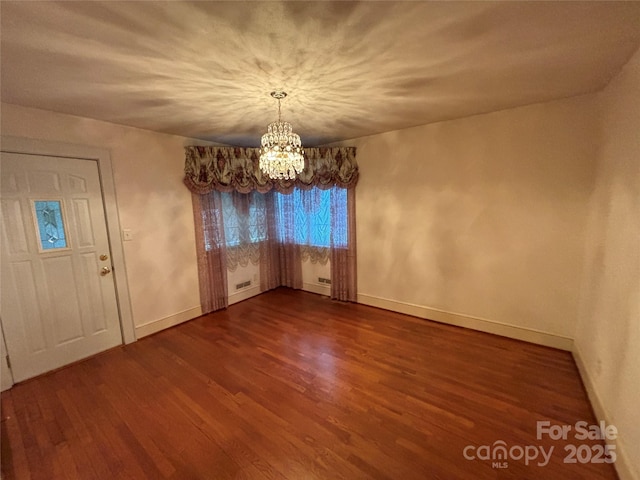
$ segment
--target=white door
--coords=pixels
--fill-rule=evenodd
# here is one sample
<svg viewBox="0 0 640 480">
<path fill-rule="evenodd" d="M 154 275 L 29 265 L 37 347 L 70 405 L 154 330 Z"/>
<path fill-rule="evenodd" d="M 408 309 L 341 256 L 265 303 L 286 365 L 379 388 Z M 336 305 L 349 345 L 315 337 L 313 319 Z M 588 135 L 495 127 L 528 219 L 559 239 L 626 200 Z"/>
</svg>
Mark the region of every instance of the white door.
<svg viewBox="0 0 640 480">
<path fill-rule="evenodd" d="M 2 323 L 14 380 L 19 382 L 123 343 L 121 333 L 98 166 L 96 161 L 22 154 L 2 153 L 0 167 L 1 177 L 2 245 L 0 318 Z"/>
</svg>

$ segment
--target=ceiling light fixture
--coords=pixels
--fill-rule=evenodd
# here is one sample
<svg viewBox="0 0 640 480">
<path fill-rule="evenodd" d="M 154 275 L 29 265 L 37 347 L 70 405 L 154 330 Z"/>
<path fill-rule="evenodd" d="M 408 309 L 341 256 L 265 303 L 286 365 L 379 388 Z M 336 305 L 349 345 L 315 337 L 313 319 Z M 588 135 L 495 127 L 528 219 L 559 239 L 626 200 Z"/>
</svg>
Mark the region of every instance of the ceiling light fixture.
<svg viewBox="0 0 640 480">
<path fill-rule="evenodd" d="M 261 143 L 261 153 L 259 162 L 260 170 L 273 179 L 294 179 L 304 168 L 304 154 L 299 135 L 293 132 L 292 127 L 290 123 L 281 121 L 281 100 L 287 96 L 287 93 L 283 91 L 273 91 L 270 96 L 278 100 L 278 121 L 268 124 L 267 133 L 262 136 Z"/>
</svg>

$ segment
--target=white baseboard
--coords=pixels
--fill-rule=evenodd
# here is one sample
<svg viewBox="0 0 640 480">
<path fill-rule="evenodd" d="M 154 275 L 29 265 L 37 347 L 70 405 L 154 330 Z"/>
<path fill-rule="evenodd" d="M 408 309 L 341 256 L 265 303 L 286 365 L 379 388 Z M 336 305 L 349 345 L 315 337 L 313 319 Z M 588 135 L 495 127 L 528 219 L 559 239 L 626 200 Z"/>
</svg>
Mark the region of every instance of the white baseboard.
<svg viewBox="0 0 640 480">
<path fill-rule="evenodd" d="M 357 294 L 357 302 L 367 305 L 410 315 L 426 319 L 517 339 L 572 352 L 574 342 L 571 338 L 502 323 L 490 320 L 440 310 L 413 304 L 377 297 L 365 294 Z M 136 326 L 136 337 L 141 338 L 192 319 L 202 315 L 201 307 L 197 306 L 179 313 L 141 325 Z M 229 305 L 248 299 L 261 293 L 259 286 L 255 286 L 229 295 Z M 330 296 L 331 286 L 303 283 L 303 290 L 322 295 Z"/>
<path fill-rule="evenodd" d="M 311 283 L 304 283 L 302 289 L 305 291 L 321 295 L 327 296 L 331 296 L 331 287 L 328 285 L 323 285 Z"/>
<path fill-rule="evenodd" d="M 418 305 L 387 299 L 365 294 L 357 294 L 358 303 L 406 314 L 447 324 L 458 326 L 507 337 L 568 351 L 572 351 L 573 339 L 567 337 L 522 327 L 507 324 L 491 320 L 440 310 Z"/>
<path fill-rule="evenodd" d="M 187 321 L 198 317 L 202 315 L 202 311 L 200 306 L 192 308 L 167 317 L 149 322 L 142 325 L 136 326 L 135 330 L 137 339 L 144 337 Z"/>
<path fill-rule="evenodd" d="M 607 412 L 595 388 L 592 375 L 590 374 L 582 355 L 577 345 L 574 342 L 572 353 L 587 393 L 595 415 L 598 421 L 604 421 L 607 425 L 611 424 L 615 425 L 611 420 L 610 416 Z M 616 460 L 614 464 L 620 480 L 640 480 L 640 473 L 634 468 L 624 447 L 624 439 L 619 437 L 614 442 L 608 441 L 606 442 L 616 446 Z"/>
<path fill-rule="evenodd" d="M 241 290 L 231 294 L 228 297 L 228 304 L 231 305 L 242 301 L 260 294 L 261 292 L 259 285 L 257 285 L 252 287 Z"/>
</svg>

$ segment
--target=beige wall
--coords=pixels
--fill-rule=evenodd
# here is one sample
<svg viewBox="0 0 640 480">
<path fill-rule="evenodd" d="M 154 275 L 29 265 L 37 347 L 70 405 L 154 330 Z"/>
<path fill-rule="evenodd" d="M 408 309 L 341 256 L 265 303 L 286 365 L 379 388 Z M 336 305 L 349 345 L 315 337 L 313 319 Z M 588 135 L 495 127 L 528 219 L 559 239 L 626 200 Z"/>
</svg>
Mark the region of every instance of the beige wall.
<svg viewBox="0 0 640 480">
<path fill-rule="evenodd" d="M 620 433 L 618 466 L 622 479 L 640 479 L 640 50 L 620 73 L 599 96 L 602 112 L 602 141 L 594 193 L 592 194 L 580 316 L 575 335 L 575 352 L 594 407 L 599 417 L 616 426 Z"/>
<path fill-rule="evenodd" d="M 597 146 L 597 122 L 594 96 L 584 96 L 386 133 L 345 142 L 356 146 L 361 175 L 357 190 L 358 300 L 371 304 L 570 349 L 578 314 L 579 292 L 589 194 L 592 190 Z"/>
<path fill-rule="evenodd" d="M 172 323 L 175 319 L 193 318 L 199 314 L 199 296 L 192 208 L 190 193 L 182 183 L 184 159 L 183 146 L 192 140 L 181 137 L 162 134 L 93 120 L 34 109 L 2 104 L 1 117 L 1 134 L 5 135 L 91 146 L 109 150 L 112 159 L 121 227 L 132 231 L 133 241 L 123 242 L 133 314 L 136 327 L 148 325 L 137 332 L 143 334 L 152 331 L 152 323 L 160 321 L 159 325 Z"/>
<path fill-rule="evenodd" d="M 244 300 L 262 293 L 260 289 L 260 266 L 249 263 L 246 267 L 238 266 L 234 272 L 227 271 L 228 299 L 230 305 Z M 302 268 L 303 290 L 323 295 L 330 296 L 331 290 L 329 285 L 319 283 L 318 277 L 331 278 L 330 261 L 323 265 L 318 262 L 313 264 L 309 259 L 302 261 Z M 248 280 L 252 282 L 251 286 L 237 290 L 235 286 Z"/>
</svg>

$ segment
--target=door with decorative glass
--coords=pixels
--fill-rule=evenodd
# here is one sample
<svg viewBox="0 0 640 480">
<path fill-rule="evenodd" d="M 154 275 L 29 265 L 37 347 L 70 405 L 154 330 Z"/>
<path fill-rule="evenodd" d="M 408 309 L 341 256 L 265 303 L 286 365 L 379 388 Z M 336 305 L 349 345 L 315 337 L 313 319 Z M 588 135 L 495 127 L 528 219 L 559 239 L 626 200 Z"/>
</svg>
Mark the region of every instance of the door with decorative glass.
<svg viewBox="0 0 640 480">
<path fill-rule="evenodd" d="M 98 166 L 96 161 L 22 154 L 2 153 L 0 160 L 1 175 L 2 247 L 0 315 L 15 382 L 24 380 L 123 343 L 119 318 Z"/>
</svg>

